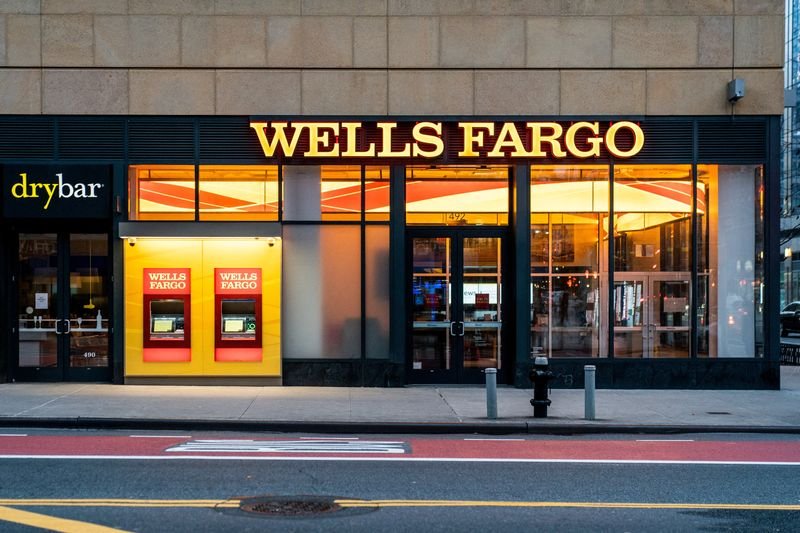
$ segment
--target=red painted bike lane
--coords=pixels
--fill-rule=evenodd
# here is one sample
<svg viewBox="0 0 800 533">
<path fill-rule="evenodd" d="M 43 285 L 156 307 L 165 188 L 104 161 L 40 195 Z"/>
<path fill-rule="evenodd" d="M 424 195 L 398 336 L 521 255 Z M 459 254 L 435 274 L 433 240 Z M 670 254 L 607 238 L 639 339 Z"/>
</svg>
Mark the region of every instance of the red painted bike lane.
<svg viewBox="0 0 800 533">
<path fill-rule="evenodd" d="M 175 458 L 259 458 L 312 459 L 435 460 L 547 461 L 658 462 L 707 462 L 800 463 L 800 441 L 739 441 L 727 440 L 703 441 L 648 439 L 632 440 L 540 440 L 388 438 L 381 439 L 305 438 L 205 438 L 201 436 L 97 436 L 32 435 L 28 436 L 0 436 L 0 458 L 24 457 Z"/>
</svg>

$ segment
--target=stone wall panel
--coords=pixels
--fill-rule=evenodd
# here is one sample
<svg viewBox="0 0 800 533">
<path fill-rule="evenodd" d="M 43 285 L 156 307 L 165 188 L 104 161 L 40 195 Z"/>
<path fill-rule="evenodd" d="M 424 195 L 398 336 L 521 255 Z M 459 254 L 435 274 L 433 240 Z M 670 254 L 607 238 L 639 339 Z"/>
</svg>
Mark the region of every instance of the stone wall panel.
<svg viewBox="0 0 800 533">
<path fill-rule="evenodd" d="M 174 115 L 213 115 L 215 111 L 214 84 L 214 72 L 210 70 L 131 70 L 129 74 L 130 78 L 130 113 L 149 115 L 155 114 Z"/>
<path fill-rule="evenodd" d="M 91 70 L 73 69 L 64 70 L 54 69 L 44 69 L 43 80 L 42 112 L 46 114 L 128 114 L 128 71 L 96 69 Z"/>
<path fill-rule="evenodd" d="M 271 115 L 297 115 L 301 113 L 301 74 L 296 71 L 289 71 L 221 70 L 216 72 L 216 113 L 222 115 Z"/>
</svg>

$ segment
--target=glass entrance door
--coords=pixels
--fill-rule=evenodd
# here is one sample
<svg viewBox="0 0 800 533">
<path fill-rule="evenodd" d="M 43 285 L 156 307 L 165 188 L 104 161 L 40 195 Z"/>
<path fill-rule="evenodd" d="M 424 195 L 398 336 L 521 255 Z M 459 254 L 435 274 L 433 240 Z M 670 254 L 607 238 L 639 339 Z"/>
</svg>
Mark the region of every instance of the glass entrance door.
<svg viewBox="0 0 800 533">
<path fill-rule="evenodd" d="M 409 245 L 411 260 L 411 315 L 410 350 L 411 354 L 409 382 L 471 383 L 484 381 L 483 368 L 496 368 L 501 371 L 503 338 L 502 257 L 503 249 L 501 236 L 450 232 L 443 234 L 410 236 Z"/>
<path fill-rule="evenodd" d="M 104 233 L 20 233 L 18 239 L 17 288 L 16 292 L 18 321 L 17 334 L 18 355 L 15 367 L 15 378 L 21 380 L 110 380 L 109 354 L 110 276 L 111 268 L 108 251 L 108 235 Z"/>
<path fill-rule="evenodd" d="M 653 357 L 666 358 L 684 358 L 689 356 L 690 332 L 689 310 L 690 278 L 688 273 L 628 274 L 615 274 L 614 289 L 614 357 L 649 358 Z"/>
</svg>

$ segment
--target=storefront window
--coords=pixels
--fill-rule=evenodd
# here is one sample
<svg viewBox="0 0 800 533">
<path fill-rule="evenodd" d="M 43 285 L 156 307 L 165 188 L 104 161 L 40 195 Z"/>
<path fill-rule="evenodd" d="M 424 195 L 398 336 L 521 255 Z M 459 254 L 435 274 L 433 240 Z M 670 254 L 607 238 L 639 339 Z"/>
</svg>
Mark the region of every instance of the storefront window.
<svg viewBox="0 0 800 533">
<path fill-rule="evenodd" d="M 389 221 L 390 207 L 390 167 L 373 167 L 367 166 L 365 169 L 365 220 L 370 221 Z"/>
<path fill-rule="evenodd" d="M 199 220 L 278 220 L 278 166 L 219 166 L 201 165 L 199 171 Z"/>
<path fill-rule="evenodd" d="M 362 167 L 357 165 L 304 166 L 292 165 L 283 167 L 284 221 L 360 221 L 362 209 L 361 193 Z"/>
<path fill-rule="evenodd" d="M 451 167 L 408 166 L 406 170 L 406 219 L 408 224 L 453 225 L 508 225 L 509 193 L 509 167 L 489 166 Z"/>
<path fill-rule="evenodd" d="M 284 248 L 283 321 L 284 359 L 360 358 L 361 352 L 361 286 L 360 227 L 348 225 L 286 225 L 283 230 Z"/>
<path fill-rule="evenodd" d="M 613 234 L 615 246 L 615 272 L 690 272 L 690 236 L 692 201 L 692 175 L 690 165 L 641 165 L 615 167 Z"/>
<path fill-rule="evenodd" d="M 607 253 L 607 240 L 603 238 L 602 224 L 608 217 L 608 166 L 538 166 L 531 169 L 531 270 L 532 274 L 531 309 L 532 354 L 559 357 L 605 357 L 600 326 L 601 305 L 605 299 L 601 291 L 601 280 L 605 279 L 605 265 L 602 259 Z"/>
<path fill-rule="evenodd" d="M 620 165 L 615 167 L 614 186 L 614 214 L 611 226 L 614 242 L 614 357 L 632 357 L 639 358 L 660 357 L 689 358 L 691 327 L 690 314 L 691 298 L 691 217 L 693 201 L 692 170 L 690 165 Z"/>
<path fill-rule="evenodd" d="M 698 357 L 763 357 L 764 196 L 763 167 L 748 165 L 700 165 L 698 169 L 698 203 L 697 212 L 700 246 L 698 284 L 700 293 L 698 297 Z M 705 195 L 701 203 L 700 192 Z"/>
<path fill-rule="evenodd" d="M 389 357 L 389 284 L 390 261 L 389 246 L 389 227 L 385 225 L 367 225 L 365 229 L 365 268 L 366 332 L 366 358 L 385 359 Z"/>
<path fill-rule="evenodd" d="M 196 201 L 194 166 L 190 165 L 131 165 L 129 169 L 130 198 L 129 211 L 131 220 L 194 220 Z"/>
</svg>

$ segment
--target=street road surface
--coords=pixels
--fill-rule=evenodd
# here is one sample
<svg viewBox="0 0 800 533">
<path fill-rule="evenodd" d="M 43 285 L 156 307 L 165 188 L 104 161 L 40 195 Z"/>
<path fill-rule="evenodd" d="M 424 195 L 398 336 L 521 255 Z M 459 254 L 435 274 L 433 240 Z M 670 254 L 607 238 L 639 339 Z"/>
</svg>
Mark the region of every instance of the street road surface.
<svg viewBox="0 0 800 533">
<path fill-rule="evenodd" d="M 800 531 L 800 437 L 792 435 L 726 435 L 523 437 L 357 435 L 332 437 L 316 435 L 213 433 L 3 430 L 0 439 L 0 531 L 31 531 L 31 527 L 80 532 L 133 531 L 514 531 L 535 529 L 545 531 Z M 265 512 L 246 512 L 243 507 Z"/>
</svg>

